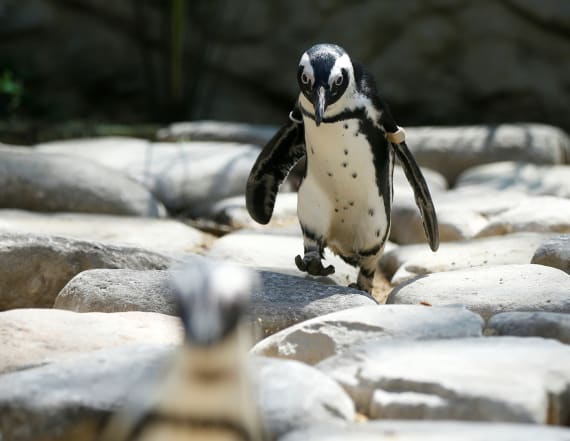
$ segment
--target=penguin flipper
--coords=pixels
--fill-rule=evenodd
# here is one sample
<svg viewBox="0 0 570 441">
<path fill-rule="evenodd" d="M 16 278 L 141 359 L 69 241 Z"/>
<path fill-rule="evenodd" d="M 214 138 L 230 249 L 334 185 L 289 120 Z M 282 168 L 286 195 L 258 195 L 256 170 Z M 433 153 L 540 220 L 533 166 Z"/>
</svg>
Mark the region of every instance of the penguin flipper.
<svg viewBox="0 0 570 441">
<path fill-rule="evenodd" d="M 432 251 L 436 251 L 439 246 L 439 235 L 437 218 L 430 192 L 424 177 L 415 159 L 409 149 L 405 141 L 400 142 L 392 142 L 391 144 L 395 152 L 397 157 L 402 165 L 407 179 L 413 189 L 415 200 L 423 219 L 423 226 Z"/>
<path fill-rule="evenodd" d="M 270 220 L 273 212 L 275 201 L 279 187 L 295 164 L 305 155 L 304 126 L 295 113 L 299 109 L 295 109 L 291 114 L 289 122 L 283 125 L 280 129 L 266 145 L 262 150 L 249 175 L 246 187 L 246 207 L 251 217 L 260 224 L 267 224 Z"/>
</svg>

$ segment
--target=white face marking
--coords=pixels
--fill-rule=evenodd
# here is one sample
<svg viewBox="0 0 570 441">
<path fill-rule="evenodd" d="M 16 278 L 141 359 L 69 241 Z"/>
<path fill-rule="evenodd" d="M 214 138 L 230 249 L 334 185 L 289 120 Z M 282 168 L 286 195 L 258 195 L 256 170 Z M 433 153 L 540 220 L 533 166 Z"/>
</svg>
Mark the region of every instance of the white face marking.
<svg viewBox="0 0 570 441">
<path fill-rule="evenodd" d="M 298 66 L 303 67 L 303 74 L 306 75 L 311 84 L 314 84 L 314 73 L 310 60 L 308 53 L 304 53 L 301 58 L 301 59 Z M 303 76 L 301 79 L 303 80 Z"/>
<path fill-rule="evenodd" d="M 353 80 L 353 70 L 351 61 L 348 54 L 344 53 L 341 57 L 337 59 L 331 71 L 329 78 L 329 85 L 332 87 L 334 83 L 339 77 L 342 78 L 342 69 L 346 69 L 349 74 L 349 81 L 352 82 Z"/>
</svg>

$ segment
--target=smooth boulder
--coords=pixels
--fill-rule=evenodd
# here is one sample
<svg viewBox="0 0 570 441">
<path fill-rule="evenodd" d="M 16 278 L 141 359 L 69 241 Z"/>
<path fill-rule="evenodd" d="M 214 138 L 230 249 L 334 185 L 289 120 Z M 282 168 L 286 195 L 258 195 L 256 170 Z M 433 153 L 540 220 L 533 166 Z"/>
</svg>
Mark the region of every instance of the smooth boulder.
<svg viewBox="0 0 570 441">
<path fill-rule="evenodd" d="M 155 217 L 165 216 L 165 208 L 148 189 L 116 170 L 70 155 L 44 153 L 26 148 L 1 148 L 0 153 L 0 207 L 49 212 L 60 211 Z"/>
<path fill-rule="evenodd" d="M 258 355 L 297 360 L 313 365 L 331 356 L 337 355 L 358 344 L 370 341 L 401 339 L 425 340 L 443 338 L 477 337 L 481 335 L 483 324 L 481 317 L 468 311 L 463 307 L 430 307 L 418 305 L 378 305 L 347 309 L 311 319 L 285 329 L 262 340 L 253 347 L 251 352 Z"/>
<path fill-rule="evenodd" d="M 484 266 L 461 270 L 429 274 L 417 277 L 395 288 L 386 302 L 390 304 L 417 304 L 425 301 L 435 306 L 451 304 L 463 304 L 469 309 L 478 313 L 485 319 L 500 312 L 521 311 L 529 311 L 570 312 L 570 276 L 560 270 L 539 265 L 528 264 L 524 265 L 508 265 Z"/>
<path fill-rule="evenodd" d="M 570 384 L 570 347 L 556 341 L 537 338 L 489 337 L 445 340 L 375 342 L 355 347 L 344 353 L 321 362 L 316 367 L 338 381 L 355 401 L 358 410 L 372 418 L 393 419 L 450 419 L 567 425 L 570 406 L 567 395 Z"/>
<path fill-rule="evenodd" d="M 375 300 L 364 292 L 349 288 L 322 284 L 318 282 L 272 272 L 260 271 L 262 286 L 253 292 L 250 315 L 254 326 L 256 335 L 259 339 L 302 321 L 343 309 L 376 304 Z M 55 302 L 55 307 L 81 312 L 110 312 L 136 310 L 174 314 L 176 310 L 169 273 L 165 271 L 92 270 L 83 272 L 70 281 L 61 292 Z"/>
<path fill-rule="evenodd" d="M 60 290 L 77 274 L 89 269 L 98 268 L 160 269 L 165 269 L 173 263 L 172 259 L 162 254 L 133 247 L 110 245 L 55 236 L 0 232 L 0 310 L 27 307 L 51 307 Z"/>
<path fill-rule="evenodd" d="M 570 344 L 570 314 L 566 313 L 542 312 L 508 312 L 498 314 L 490 318 L 485 329 L 485 335 L 508 335 L 526 337 L 536 336 L 546 338 L 555 339 L 563 343 Z"/>
<path fill-rule="evenodd" d="M 570 233 L 562 235 L 551 237 L 544 241 L 540 245 L 536 250 L 532 258 L 531 262 L 537 264 L 544 265 L 557 268 L 570 274 Z"/>
<path fill-rule="evenodd" d="M 0 374 L 10 371 L 25 369 L 54 362 L 101 349 L 119 346 L 129 343 L 168 344 L 179 344 L 183 333 L 178 318 L 155 313 L 135 312 L 105 314 L 101 313 L 87 313 L 83 314 L 55 309 L 16 309 L 0 312 L 0 347 L 2 347 L 2 357 L 0 361 Z"/>
</svg>

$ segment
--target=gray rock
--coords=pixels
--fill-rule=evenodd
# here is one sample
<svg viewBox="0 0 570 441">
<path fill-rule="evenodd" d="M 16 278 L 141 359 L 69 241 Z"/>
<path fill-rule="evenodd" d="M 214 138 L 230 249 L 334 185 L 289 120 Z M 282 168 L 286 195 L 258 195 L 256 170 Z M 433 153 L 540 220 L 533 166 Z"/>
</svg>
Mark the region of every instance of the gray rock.
<svg viewBox="0 0 570 441">
<path fill-rule="evenodd" d="M 150 390 L 160 379 L 159 374 L 172 355 L 172 347 L 165 345 L 131 345 L 97 351 L 65 360 L 0 376 L 0 426 L 5 437 L 12 441 L 33 441 L 42 437 L 64 441 L 77 441 L 80 433 L 83 441 L 95 440 L 99 431 L 110 414 L 135 397 L 143 401 L 147 396 L 139 390 Z M 292 361 L 256 359 L 252 367 L 257 382 L 261 411 L 272 439 L 294 429 L 302 429 L 316 423 L 336 424 L 354 418 L 354 404 L 338 384 L 314 368 Z"/>
<path fill-rule="evenodd" d="M 539 425 L 495 423 L 447 421 L 388 421 L 372 421 L 365 424 L 351 425 L 343 428 L 331 427 L 324 425 L 317 425 L 306 430 L 296 431 L 283 437 L 278 441 L 391 441 L 395 440 L 416 441 L 434 440 L 443 441 L 533 441 L 537 440 L 546 441 L 570 441 L 570 430 L 565 428 L 546 427 Z"/>
<path fill-rule="evenodd" d="M 375 342 L 353 348 L 349 351 L 321 362 L 317 367 L 338 381 L 355 401 L 358 410 L 373 418 L 398 419 L 454 419 L 567 425 L 570 406 L 567 395 L 570 384 L 570 347 L 555 341 L 537 338 L 489 337 L 480 338 L 416 341 Z"/>
<path fill-rule="evenodd" d="M 399 339 L 414 339 L 418 340 L 444 338 L 477 337 L 481 335 L 483 323 L 481 317 L 460 307 L 431 307 L 411 305 L 378 305 L 347 309 L 311 319 L 285 329 L 257 343 L 251 350 L 253 354 L 282 358 L 293 359 L 310 364 L 315 364 L 329 357 L 343 352 L 360 343 L 371 341 Z"/>
<path fill-rule="evenodd" d="M 109 168 L 71 156 L 56 154 L 46 154 L 25 148 L 1 148 L 0 153 L 0 186 L 3 190 L 0 195 L 0 208 L 18 208 L 39 211 L 64 211 L 158 217 L 166 215 L 164 208 L 146 188 L 133 181 L 123 174 Z"/>
<path fill-rule="evenodd" d="M 523 231 L 538 232 L 570 233 L 570 200 L 568 199 L 545 196 L 540 197 L 529 197 L 510 209 L 492 216 L 489 218 L 489 222 L 476 236 L 481 237 L 506 234 Z"/>
<path fill-rule="evenodd" d="M 133 344 L 100 350 L 40 366 L 0 375 L 0 427 L 5 438 L 12 441 L 33 441 L 39 439 L 56 439 L 60 441 L 95 441 L 98 433 L 108 416 L 127 402 L 127 396 L 137 394 L 137 389 L 147 387 L 159 378 L 158 373 L 172 353 L 172 348 L 167 345 L 152 345 Z"/>
<path fill-rule="evenodd" d="M 476 187 L 502 191 L 508 190 L 535 195 L 550 195 L 559 197 L 570 198 L 570 165 L 557 165 L 541 166 L 533 164 L 517 162 L 501 162 L 475 167 L 467 170 L 458 178 L 456 186 L 460 188 L 477 186 Z"/>
<path fill-rule="evenodd" d="M 407 129 L 408 143 L 414 155 L 421 165 L 442 173 L 452 184 L 462 172 L 474 166 L 501 161 L 516 161 L 543 164 L 563 164 L 570 149 L 570 140 L 564 132 L 556 127 L 539 124 L 502 124 L 495 126 L 429 127 L 417 127 Z"/>
<path fill-rule="evenodd" d="M 250 170 L 260 151 L 259 146 L 243 144 L 206 142 L 152 143 L 134 139 L 109 138 L 82 139 L 49 143 L 37 146 L 40 151 L 81 156 L 92 161 L 114 167 L 150 189 L 155 196 L 164 203 L 169 210 L 178 212 L 182 211 L 195 217 L 207 212 L 214 202 L 228 197 L 243 194 Z"/>
<path fill-rule="evenodd" d="M 480 314 L 485 319 L 500 312 L 525 311 L 570 312 L 570 276 L 559 270 L 539 265 L 526 264 L 528 265 L 509 265 L 487 266 L 420 276 L 395 288 L 386 302 L 390 304 L 417 304 L 423 301 L 435 306 L 451 304 L 463 304 L 469 309 Z"/>
<path fill-rule="evenodd" d="M 157 137 L 163 141 L 219 141 L 256 144 L 262 146 L 266 144 L 277 131 L 279 127 L 273 126 L 255 125 L 251 124 L 230 122 L 224 122 L 209 120 L 202 121 L 180 122 L 174 123 L 165 128 L 158 130 Z"/>
<path fill-rule="evenodd" d="M 489 265 L 520 264 L 529 263 L 537 247 L 549 235 L 534 233 L 516 233 L 516 234 L 454 242 L 443 242 L 435 253 L 424 245 L 408 245 L 399 247 L 385 254 L 380 261 L 380 266 L 385 275 L 390 278 L 393 285 L 398 285 L 416 276 L 439 272 L 462 269 L 478 266 Z"/>
<path fill-rule="evenodd" d="M 78 312 L 118 312 L 133 311 L 154 312 L 172 315 L 177 313 L 175 298 L 171 289 L 168 271 L 154 270 L 122 270 L 94 269 L 79 273 L 64 286 L 55 299 L 53 307 Z"/>
<path fill-rule="evenodd" d="M 534 336 L 559 340 L 563 343 L 570 344 L 570 314 L 546 312 L 510 312 L 498 314 L 490 318 L 485 329 L 485 333 L 489 335 L 508 335 L 525 337 Z"/>
<path fill-rule="evenodd" d="M 73 276 L 85 270 L 95 268 L 163 269 L 172 264 L 172 259 L 166 256 L 139 248 L 109 245 L 60 237 L 17 233 L 0 233 L 0 310 L 25 307 L 51 307 L 58 293 Z"/>
<path fill-rule="evenodd" d="M 277 196 L 273 213 L 270 223 L 266 225 L 259 224 L 252 219 L 247 210 L 246 205 L 245 196 L 237 196 L 221 200 L 209 207 L 207 212 L 202 215 L 218 222 L 236 228 L 245 228 L 261 230 L 289 225 L 298 224 L 297 209 L 297 193 L 287 192 L 281 191 Z"/>
<path fill-rule="evenodd" d="M 315 424 L 324 423 L 330 426 L 337 426 L 355 418 L 354 404 L 344 390 L 332 379 L 318 370 L 299 362 L 288 360 L 279 360 L 260 357 L 255 361 L 262 415 L 268 427 L 273 440 L 291 431 L 309 427 Z"/>
<path fill-rule="evenodd" d="M 39 213 L 16 210 L 0 210 L 0 231 L 52 235 L 62 236 L 108 244 L 139 247 L 161 253 L 181 254 L 202 251 L 214 238 L 194 228 L 172 219 L 154 219 L 137 217 L 74 213 Z"/>
<path fill-rule="evenodd" d="M 488 223 L 487 219 L 472 209 L 465 209 L 461 207 L 443 206 L 439 206 L 436 199 L 435 204 L 439 230 L 439 237 L 441 242 L 445 242 L 463 240 L 471 238 L 481 231 Z M 392 210 L 392 225 L 389 239 L 399 244 L 426 243 L 426 248 L 428 247 L 420 213 L 412 198 L 397 203 L 396 200 Z"/>
<path fill-rule="evenodd" d="M 259 336 L 263 337 L 293 325 L 301 321 L 336 311 L 359 306 L 372 305 L 377 303 L 364 292 L 348 288 L 325 284 L 291 276 L 261 271 L 262 289 L 253 292 L 251 316 Z M 94 270 L 81 273 L 69 282 L 62 291 L 56 300 L 55 306 L 79 312 L 110 312 L 136 310 L 174 314 L 175 306 L 167 272 L 159 271 Z"/>
<path fill-rule="evenodd" d="M 327 277 L 314 277 L 300 271 L 294 261 L 296 255 L 303 255 L 303 238 L 298 236 L 260 234 L 253 231 L 229 234 L 215 241 L 207 253 L 207 256 L 214 259 L 225 260 L 265 270 L 282 273 L 311 280 L 317 280 L 323 283 L 345 285 L 356 281 L 358 270 L 343 261 L 326 249 L 323 265 L 334 265 L 335 273 Z"/>
<path fill-rule="evenodd" d="M 532 263 L 549 266 L 560 269 L 570 275 L 570 234 L 566 234 L 547 239 L 539 246 L 532 258 Z"/>
<path fill-rule="evenodd" d="M 176 344 L 181 341 L 182 331 L 178 318 L 155 313 L 135 312 L 105 314 L 101 313 L 88 313 L 82 314 L 54 309 L 16 309 L 0 312 L 0 345 L 2 349 L 2 357 L 0 361 L 0 374 L 9 371 L 24 369 L 56 361 L 105 348 L 119 346 L 129 343 L 165 344 Z"/>
</svg>

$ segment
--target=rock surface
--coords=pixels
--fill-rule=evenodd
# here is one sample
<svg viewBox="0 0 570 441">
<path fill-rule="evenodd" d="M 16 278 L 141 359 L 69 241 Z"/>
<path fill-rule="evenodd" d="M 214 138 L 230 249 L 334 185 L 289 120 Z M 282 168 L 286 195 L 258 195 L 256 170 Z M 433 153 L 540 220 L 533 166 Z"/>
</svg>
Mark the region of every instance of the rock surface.
<svg viewBox="0 0 570 441">
<path fill-rule="evenodd" d="M 570 274 L 570 234 L 566 234 L 547 239 L 539 246 L 532 258 L 532 263 L 554 267 L 566 272 L 566 273 Z"/>
<path fill-rule="evenodd" d="M 6 439 L 13 441 L 33 441 L 41 437 L 56 438 L 60 441 L 77 441 L 79 432 L 83 441 L 95 441 L 97 433 L 111 412 L 117 409 L 131 397 L 135 396 L 136 389 L 155 383 L 159 373 L 171 355 L 173 349 L 167 345 L 143 345 L 139 344 L 101 350 L 41 366 L 7 374 L 0 376 L 0 426 Z M 305 428 L 316 423 L 337 424 L 354 418 L 353 403 L 340 386 L 328 377 L 315 369 L 297 362 L 267 359 L 256 359 L 253 365 L 254 376 L 257 380 L 261 411 L 273 440 L 288 430 Z"/>
<path fill-rule="evenodd" d="M 488 423 L 445 421 L 441 422 L 419 421 L 389 421 L 372 421 L 365 424 L 353 425 L 342 428 L 333 428 L 321 425 L 301 431 L 294 431 L 278 441 L 391 441 L 395 440 L 416 441 L 434 440 L 443 441 L 492 441 L 570 441 L 570 430 L 565 428 L 558 428 L 524 424 Z"/>
<path fill-rule="evenodd" d="M 546 312 L 510 312 L 498 314 L 490 318 L 485 329 L 485 333 L 489 335 L 508 335 L 526 337 L 534 336 L 559 340 L 563 343 L 570 344 L 570 314 Z"/>
<path fill-rule="evenodd" d="M 256 328 L 257 335 L 261 338 L 302 321 L 336 311 L 361 306 L 377 304 L 374 300 L 364 292 L 348 288 L 330 285 L 276 273 L 261 271 L 262 288 L 252 293 L 251 316 Z M 175 307 L 167 273 L 163 271 L 94 270 L 81 273 L 69 282 L 56 299 L 56 307 L 82 312 L 112 312 L 130 310 L 136 310 L 174 314 Z"/>
<path fill-rule="evenodd" d="M 489 218 L 489 223 L 476 235 L 480 237 L 507 234 L 515 232 L 527 231 L 534 232 L 545 232 L 566 233 L 570 233 L 570 199 L 542 196 L 544 197 L 533 197 L 524 200 L 512 208 Z"/>
<path fill-rule="evenodd" d="M 201 121 L 181 122 L 171 124 L 167 127 L 159 130 L 157 134 L 158 138 L 162 141 L 217 141 L 247 143 L 256 144 L 262 146 L 268 142 L 278 130 L 278 126 L 270 126 L 256 125 L 244 123 L 227 122 L 223 122 L 212 120 L 203 120 Z"/>
<path fill-rule="evenodd" d="M 413 339 L 422 340 L 427 339 L 473 337 L 481 335 L 483 323 L 481 317 L 466 310 L 462 307 L 432 307 L 409 305 L 379 305 L 353 308 L 314 318 L 285 329 L 257 343 L 250 352 L 260 355 L 298 360 L 310 364 L 315 364 L 327 358 L 348 350 L 355 345 L 369 341 L 400 339 Z"/>
<path fill-rule="evenodd" d="M 58 213 L 50 214 L 29 212 L 18 210 L 0 210 L 0 231 L 63 236 L 77 239 L 101 242 L 101 243 L 142 248 L 156 252 L 168 254 L 181 254 L 202 251 L 213 240 L 211 236 L 175 220 L 169 219 L 154 219 L 135 217 L 72 213 Z"/>
<path fill-rule="evenodd" d="M 105 348 L 119 346 L 129 343 L 164 344 L 176 344 L 181 341 L 182 331 L 178 318 L 153 313 L 135 312 L 106 314 L 98 313 L 90 313 L 82 314 L 54 309 L 17 309 L 8 311 L 0 312 L 0 347 L 2 347 L 2 357 L 0 361 L 0 374 L 10 371 L 26 369 Z"/>
<path fill-rule="evenodd" d="M 566 134 L 556 127 L 538 124 L 502 124 L 494 126 L 430 127 L 407 128 L 407 141 L 414 155 L 420 164 L 443 174 L 452 184 L 462 172 L 477 165 L 501 161 L 516 161 L 543 164 L 561 164 L 565 163 L 570 147 L 570 140 Z"/>
<path fill-rule="evenodd" d="M 300 271 L 297 267 L 294 260 L 296 255 L 303 255 L 303 241 L 302 236 L 268 235 L 250 231 L 226 235 L 215 242 L 207 253 L 208 257 L 215 259 L 226 260 L 259 269 L 277 272 L 330 284 L 337 284 L 345 286 L 356 281 L 358 270 L 344 262 L 344 261 L 327 250 L 325 252 L 324 266 L 331 265 L 335 266 L 335 273 L 327 277 L 314 277 Z"/>
<path fill-rule="evenodd" d="M 123 140 L 115 138 L 95 138 L 95 139 L 60 141 L 37 146 L 41 152 L 64 153 L 71 155 L 78 155 L 93 162 L 100 163 L 116 168 L 150 189 L 155 196 L 171 211 L 197 216 L 207 211 L 213 202 L 232 196 L 243 194 L 247 178 L 253 164 L 259 153 L 259 147 L 245 144 L 208 142 L 152 143 L 130 139 Z"/>
<path fill-rule="evenodd" d="M 457 184 L 458 188 L 471 187 L 484 188 L 503 191 L 507 190 L 536 195 L 549 195 L 566 198 L 570 198 L 570 165 L 542 166 L 528 163 L 516 162 L 500 162 L 471 168 L 465 171 L 458 179 Z"/>
<path fill-rule="evenodd" d="M 65 284 L 77 274 L 85 270 L 95 268 L 163 269 L 169 266 L 172 262 L 171 258 L 139 248 L 109 245 L 54 236 L 0 232 L 0 310 L 20 307 L 51 307 L 56 297 Z"/>
<path fill-rule="evenodd" d="M 417 304 L 423 301 L 435 306 L 451 304 L 463 304 L 469 309 L 478 313 L 485 319 L 500 312 L 521 311 L 529 311 L 570 312 L 570 276 L 559 270 L 539 265 L 526 264 L 528 265 L 508 265 L 486 266 L 448 272 L 436 273 L 418 277 L 395 288 L 386 302 L 390 304 Z"/>
<path fill-rule="evenodd" d="M 333 380 L 316 369 L 299 362 L 288 360 L 281 360 L 259 357 L 255 362 L 259 388 L 260 406 L 265 421 L 273 439 L 277 438 L 293 430 L 321 423 L 334 426 L 354 420 L 355 416 L 354 403 L 342 388 Z"/>
<path fill-rule="evenodd" d="M 385 275 L 390 278 L 393 285 L 398 285 L 416 276 L 434 273 L 486 265 L 525 264 L 530 262 L 536 249 L 548 235 L 535 233 L 516 233 L 516 234 L 454 242 L 443 242 L 435 253 L 424 245 L 408 245 L 399 247 L 385 254 L 380 261 L 380 266 Z"/>
<path fill-rule="evenodd" d="M 340 355 L 321 362 L 317 367 L 341 383 L 355 402 L 358 410 L 373 418 L 392 419 L 455 419 L 567 425 L 570 403 L 566 397 L 570 383 L 570 347 L 555 341 L 536 338 L 491 337 L 486 338 L 415 341 L 374 342 L 356 347 Z"/>
<path fill-rule="evenodd" d="M 28 149 L 2 148 L 0 152 L 0 186 L 2 190 L 0 197 L 0 208 L 17 208 L 38 211 L 62 211 L 157 217 L 164 216 L 165 210 L 162 204 L 144 187 L 112 169 L 72 156 L 56 154 L 46 154 Z"/>
</svg>

